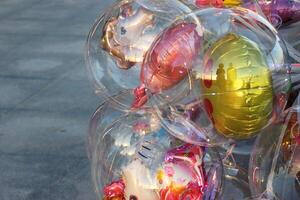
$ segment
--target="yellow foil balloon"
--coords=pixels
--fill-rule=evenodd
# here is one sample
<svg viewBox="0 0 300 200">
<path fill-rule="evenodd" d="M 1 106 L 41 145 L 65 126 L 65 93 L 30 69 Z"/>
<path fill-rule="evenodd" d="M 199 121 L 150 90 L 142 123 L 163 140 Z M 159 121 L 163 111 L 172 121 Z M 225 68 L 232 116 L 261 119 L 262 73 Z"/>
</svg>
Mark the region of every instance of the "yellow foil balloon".
<svg viewBox="0 0 300 200">
<path fill-rule="evenodd" d="M 246 139 L 258 133 L 263 127 L 267 125 L 272 114 L 273 96 L 271 74 L 264 56 L 256 44 L 248 38 L 231 33 L 229 33 L 214 43 L 208 51 L 204 59 L 204 70 L 201 76 L 201 86 L 203 93 L 203 100 L 205 108 L 217 131 L 227 137 L 235 139 Z"/>
<path fill-rule="evenodd" d="M 225 7 L 234 7 L 241 6 L 243 3 L 243 1 L 239 0 L 223 0 Z"/>
<path fill-rule="evenodd" d="M 201 8 L 202 7 L 212 6 L 213 7 L 224 8 L 241 6 L 243 3 L 243 1 L 241 0 L 195 0 L 195 4 L 199 7 Z M 186 1 L 188 0 L 184 0 Z"/>
</svg>

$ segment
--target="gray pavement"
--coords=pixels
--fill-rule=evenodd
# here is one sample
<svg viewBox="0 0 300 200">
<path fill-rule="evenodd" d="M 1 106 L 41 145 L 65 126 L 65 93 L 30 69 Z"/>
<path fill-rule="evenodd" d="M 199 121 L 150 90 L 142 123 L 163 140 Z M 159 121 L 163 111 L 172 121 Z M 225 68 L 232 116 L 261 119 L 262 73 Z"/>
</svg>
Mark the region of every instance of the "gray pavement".
<svg viewBox="0 0 300 200">
<path fill-rule="evenodd" d="M 85 71 L 83 53 L 86 36 L 91 26 L 102 9 L 112 2 L 108 0 L 0 0 L 0 121 L 0 200 L 91 200 L 95 199 L 90 177 L 90 168 L 85 149 L 85 140 L 89 117 L 97 106 L 102 100 L 94 95 Z"/>
</svg>

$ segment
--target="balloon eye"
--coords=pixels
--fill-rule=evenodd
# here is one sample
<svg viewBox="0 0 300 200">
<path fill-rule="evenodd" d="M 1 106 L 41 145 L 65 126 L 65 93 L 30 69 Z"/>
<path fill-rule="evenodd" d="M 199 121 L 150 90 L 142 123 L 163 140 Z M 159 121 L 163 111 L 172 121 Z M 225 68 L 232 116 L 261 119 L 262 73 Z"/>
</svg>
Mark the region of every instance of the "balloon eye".
<svg viewBox="0 0 300 200">
<path fill-rule="evenodd" d="M 127 31 L 126 30 L 122 25 L 121 30 L 121 35 L 125 35 Z"/>
<path fill-rule="evenodd" d="M 129 200 L 138 200 L 136 196 L 132 195 L 131 194 Z"/>
</svg>

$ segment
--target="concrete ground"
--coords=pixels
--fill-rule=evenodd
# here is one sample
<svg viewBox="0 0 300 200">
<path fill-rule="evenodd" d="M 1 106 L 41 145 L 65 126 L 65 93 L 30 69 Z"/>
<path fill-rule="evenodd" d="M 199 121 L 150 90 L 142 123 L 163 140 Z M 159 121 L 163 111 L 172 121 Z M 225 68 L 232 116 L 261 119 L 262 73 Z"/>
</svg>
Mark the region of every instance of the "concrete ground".
<svg viewBox="0 0 300 200">
<path fill-rule="evenodd" d="M 94 200 L 95 196 L 91 182 L 89 161 L 86 156 L 85 145 L 85 140 L 89 117 L 102 100 L 95 96 L 86 75 L 83 56 L 85 39 L 93 22 L 99 14 L 111 1 L 105 0 L 0 0 L 0 7 L 0 156 L 0 200 Z"/>
</svg>

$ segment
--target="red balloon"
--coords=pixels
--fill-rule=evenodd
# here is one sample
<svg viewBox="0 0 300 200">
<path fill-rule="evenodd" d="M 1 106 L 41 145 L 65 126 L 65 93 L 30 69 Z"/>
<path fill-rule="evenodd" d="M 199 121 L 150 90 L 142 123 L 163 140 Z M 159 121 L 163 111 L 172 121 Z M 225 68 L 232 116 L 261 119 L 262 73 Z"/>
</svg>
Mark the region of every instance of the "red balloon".
<svg viewBox="0 0 300 200">
<path fill-rule="evenodd" d="M 200 49 L 201 43 L 201 38 L 196 30 L 197 25 L 193 23 L 182 22 L 174 25 L 169 28 L 158 38 L 145 58 L 141 72 L 141 86 L 135 90 L 134 94 L 135 96 L 135 100 L 132 106 L 133 108 L 137 108 L 145 104 L 147 100 L 145 100 L 146 92 L 142 92 L 145 90 L 145 85 L 149 89 L 152 94 L 164 90 L 169 89 L 177 84 L 185 78 L 192 67 L 192 62 Z"/>
<path fill-rule="evenodd" d="M 215 7 L 222 8 L 224 7 L 224 3 L 223 0 L 196 0 L 195 3 L 198 7 L 211 6 Z"/>
</svg>

